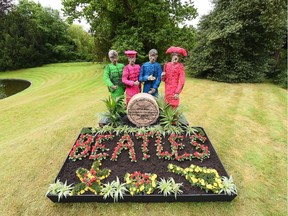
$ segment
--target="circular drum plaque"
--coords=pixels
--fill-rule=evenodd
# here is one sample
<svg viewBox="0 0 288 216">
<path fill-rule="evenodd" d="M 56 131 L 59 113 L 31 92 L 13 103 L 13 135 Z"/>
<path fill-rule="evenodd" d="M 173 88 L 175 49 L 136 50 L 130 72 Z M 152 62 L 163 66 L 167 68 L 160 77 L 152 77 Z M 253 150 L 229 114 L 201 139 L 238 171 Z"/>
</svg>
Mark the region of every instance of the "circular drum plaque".
<svg viewBox="0 0 288 216">
<path fill-rule="evenodd" d="M 153 96 L 147 93 L 141 93 L 134 95 L 129 102 L 127 108 L 127 114 L 128 118 L 131 122 L 137 126 L 148 126 L 156 122 L 159 116 L 159 110 L 158 105 L 156 101 Z"/>
</svg>

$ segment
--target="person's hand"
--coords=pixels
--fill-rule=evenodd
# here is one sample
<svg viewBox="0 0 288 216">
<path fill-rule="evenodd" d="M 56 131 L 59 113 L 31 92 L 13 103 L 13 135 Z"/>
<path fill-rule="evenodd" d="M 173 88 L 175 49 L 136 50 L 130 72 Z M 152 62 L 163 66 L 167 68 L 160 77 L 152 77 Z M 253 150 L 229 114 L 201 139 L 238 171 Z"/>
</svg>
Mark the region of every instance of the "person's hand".
<svg viewBox="0 0 288 216">
<path fill-rule="evenodd" d="M 111 87 L 114 91 L 115 90 L 119 87 L 115 85 Z"/>
<path fill-rule="evenodd" d="M 150 75 L 148 78 L 148 80 L 152 81 L 156 79 L 153 75 Z"/>
<path fill-rule="evenodd" d="M 174 99 L 179 99 L 179 94 L 175 94 L 174 97 Z"/>
<path fill-rule="evenodd" d="M 134 81 L 134 86 L 139 86 L 139 84 L 140 84 L 138 80 L 136 81 Z"/>
<path fill-rule="evenodd" d="M 153 88 L 151 88 L 149 92 L 148 93 L 148 94 L 152 94 L 155 93 L 156 90 Z"/>
</svg>

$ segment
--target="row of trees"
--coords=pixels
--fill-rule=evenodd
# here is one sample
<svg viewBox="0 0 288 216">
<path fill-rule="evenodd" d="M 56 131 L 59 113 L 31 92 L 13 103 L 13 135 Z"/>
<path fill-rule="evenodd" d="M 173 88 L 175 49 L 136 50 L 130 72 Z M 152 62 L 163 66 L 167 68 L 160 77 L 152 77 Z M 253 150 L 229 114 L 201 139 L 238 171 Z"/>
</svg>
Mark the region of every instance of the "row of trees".
<svg viewBox="0 0 288 216">
<path fill-rule="evenodd" d="M 49 63 L 72 61 L 77 61 L 81 60 L 88 61 L 93 59 L 94 47 L 94 40 L 92 36 L 83 30 L 80 26 L 70 25 L 63 21 L 59 14 L 59 12 L 50 8 L 44 8 L 39 4 L 26 0 L 20 0 L 18 5 L 12 5 L 12 0 L 6 0 L 1 2 L 0 9 L 0 66 L 0 71 L 39 66 Z"/>
<path fill-rule="evenodd" d="M 197 29 L 184 25 L 186 21 L 195 18 L 197 13 L 192 0 L 62 0 L 65 14 L 70 22 L 84 17 L 92 27 L 89 34 L 77 26 L 69 25 L 60 18 L 59 12 L 42 6 L 28 0 L 20 0 L 18 5 L 11 8 L 11 0 L 3 0 L 0 5 L 0 70 L 14 69 L 22 67 L 30 67 L 55 62 L 85 60 L 103 61 L 106 57 L 109 49 L 119 50 L 121 62 L 125 62 L 124 51 L 128 49 L 134 49 L 138 51 L 138 62 L 141 63 L 147 60 L 147 54 L 150 49 L 155 48 L 159 51 L 159 62 L 165 62 L 165 50 L 171 45 L 184 47 L 188 51 L 189 56 L 186 62 L 190 74 L 197 77 L 202 77 L 214 80 L 228 82 L 262 82 L 265 78 L 270 78 L 286 87 L 287 83 L 287 34 L 286 30 L 287 22 L 287 3 L 283 0 L 212 0 L 214 8 L 210 14 L 202 18 Z"/>
</svg>

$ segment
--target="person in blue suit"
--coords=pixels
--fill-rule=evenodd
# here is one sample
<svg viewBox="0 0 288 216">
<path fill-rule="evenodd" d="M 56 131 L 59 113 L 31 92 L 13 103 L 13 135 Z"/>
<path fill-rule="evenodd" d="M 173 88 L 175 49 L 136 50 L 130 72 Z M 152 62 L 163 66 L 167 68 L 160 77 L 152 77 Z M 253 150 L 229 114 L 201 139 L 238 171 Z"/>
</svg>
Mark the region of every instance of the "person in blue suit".
<svg viewBox="0 0 288 216">
<path fill-rule="evenodd" d="M 160 64 L 157 62 L 156 62 L 158 55 L 158 53 L 156 49 L 151 49 L 149 52 L 149 62 L 144 63 L 141 68 L 139 77 L 139 81 L 144 83 L 143 90 L 142 92 L 150 94 L 156 97 L 158 96 L 158 88 L 160 84 L 161 80 L 162 69 Z"/>
</svg>

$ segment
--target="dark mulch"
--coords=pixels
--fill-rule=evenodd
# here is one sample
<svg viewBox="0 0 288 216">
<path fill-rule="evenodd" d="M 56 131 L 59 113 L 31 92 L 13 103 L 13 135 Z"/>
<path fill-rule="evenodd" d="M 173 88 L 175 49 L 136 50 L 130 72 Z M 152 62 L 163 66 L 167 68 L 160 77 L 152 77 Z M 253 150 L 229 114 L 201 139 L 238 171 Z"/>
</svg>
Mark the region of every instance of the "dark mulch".
<svg viewBox="0 0 288 216">
<path fill-rule="evenodd" d="M 133 136 L 131 136 L 133 141 L 137 159 L 137 162 L 131 162 L 129 157 L 128 150 L 123 150 L 119 156 L 117 161 L 111 161 L 110 158 L 117 143 L 120 140 L 121 136 L 117 136 L 112 140 L 104 141 L 103 144 L 110 149 L 109 156 L 106 160 L 102 160 L 102 168 L 107 168 L 111 170 L 111 174 L 107 179 L 103 180 L 103 183 L 110 182 L 116 179 L 116 175 L 119 177 L 120 181 L 124 183 L 124 176 L 126 172 L 132 173 L 135 171 L 139 171 L 142 173 L 156 173 L 158 177 L 158 181 L 162 178 L 168 179 L 169 177 L 173 177 L 176 182 L 183 182 L 183 194 L 206 194 L 205 191 L 195 187 L 191 187 L 190 183 L 184 177 L 168 172 L 167 166 L 170 162 L 184 168 L 190 166 L 190 164 L 216 169 L 220 176 L 228 176 L 210 141 L 206 134 L 205 135 L 207 138 L 204 144 L 206 147 L 207 145 L 210 152 L 210 158 L 206 159 L 202 162 L 198 159 L 194 159 L 191 161 L 184 161 L 182 162 L 160 159 L 156 155 L 155 138 L 149 138 L 149 154 L 152 156 L 146 161 L 142 161 L 142 153 L 141 149 L 142 139 L 137 139 Z M 73 162 L 67 158 L 57 177 L 62 182 L 67 181 L 69 184 L 74 183 L 74 185 L 81 182 L 80 181 L 76 174 L 76 170 L 80 167 L 90 169 L 92 164 L 95 161 L 87 158 Z M 182 150 L 178 150 L 179 155 L 184 153 L 185 151 L 189 153 L 194 152 L 194 148 L 190 143 L 189 137 L 185 137 L 184 141 L 176 141 L 185 144 L 185 148 Z M 170 148 L 170 144 L 168 140 L 168 136 L 162 138 L 162 143 L 165 151 L 171 152 Z M 157 189 L 154 194 L 158 193 Z"/>
</svg>

